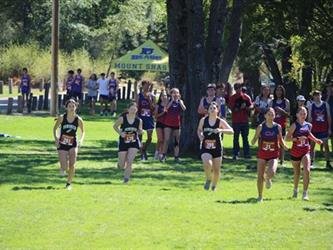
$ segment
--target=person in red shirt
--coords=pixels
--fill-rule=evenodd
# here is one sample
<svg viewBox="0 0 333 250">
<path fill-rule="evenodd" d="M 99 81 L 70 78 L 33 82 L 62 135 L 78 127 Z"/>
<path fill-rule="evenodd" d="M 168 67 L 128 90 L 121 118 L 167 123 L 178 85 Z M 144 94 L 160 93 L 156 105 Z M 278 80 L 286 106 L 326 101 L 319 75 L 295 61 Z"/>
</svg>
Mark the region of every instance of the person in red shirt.
<svg viewBox="0 0 333 250">
<path fill-rule="evenodd" d="M 185 106 L 180 94 L 179 89 L 173 87 L 170 91 L 171 98 L 166 108 L 166 113 L 163 121 L 164 127 L 164 136 L 163 155 L 160 159 L 161 162 L 165 162 L 166 158 L 167 151 L 170 139 L 174 135 L 174 152 L 175 162 L 178 163 L 179 161 L 179 144 L 180 134 L 181 116 L 181 112 L 186 110 L 186 106 Z"/>
<path fill-rule="evenodd" d="M 241 84 L 237 82 L 234 86 L 236 93 L 230 97 L 228 105 L 232 112 L 232 126 L 234 130 L 233 147 L 233 159 L 236 160 L 239 156 L 240 147 L 239 144 L 239 135 L 241 134 L 243 141 L 244 158 L 251 158 L 250 153 L 248 138 L 249 132 L 249 125 L 248 120 L 249 111 L 252 109 L 253 105 L 250 97 L 242 91 Z"/>
<path fill-rule="evenodd" d="M 257 181 L 258 195 L 258 202 L 263 202 L 263 184 L 265 178 L 266 180 L 266 188 L 270 189 L 272 185 L 272 179 L 276 172 L 278 159 L 280 152 L 280 145 L 284 147 L 286 151 L 288 149 L 283 139 L 282 133 L 282 129 L 280 125 L 274 122 L 275 112 L 273 108 L 268 108 L 263 113 L 265 121 L 260 124 L 259 125 L 256 130 L 256 133 L 251 143 L 253 146 L 259 138 L 258 152 L 257 155 L 257 169 L 258 177 Z M 266 172 L 266 177 L 264 177 L 266 168 L 266 164 L 268 168 Z"/>
</svg>

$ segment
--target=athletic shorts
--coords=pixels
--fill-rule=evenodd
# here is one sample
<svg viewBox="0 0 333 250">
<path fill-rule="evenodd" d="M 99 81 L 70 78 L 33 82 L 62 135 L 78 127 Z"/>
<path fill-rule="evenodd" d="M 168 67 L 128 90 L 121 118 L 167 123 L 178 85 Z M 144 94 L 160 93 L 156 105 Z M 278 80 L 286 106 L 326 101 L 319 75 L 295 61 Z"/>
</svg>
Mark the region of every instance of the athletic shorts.
<svg viewBox="0 0 333 250">
<path fill-rule="evenodd" d="M 109 101 L 109 96 L 108 95 L 104 95 L 100 94 L 99 99 L 99 101 L 103 101 L 101 100 L 105 101 Z"/>
<path fill-rule="evenodd" d="M 77 102 L 78 101 L 82 99 L 82 93 L 71 92 L 69 95 L 70 98 L 74 98 Z"/>
<path fill-rule="evenodd" d="M 59 144 L 59 147 L 57 148 L 58 152 L 60 150 L 64 151 L 68 151 L 73 148 L 76 148 L 77 147 L 76 142 L 75 144 L 71 146 L 67 145 Z"/>
<path fill-rule="evenodd" d="M 222 157 L 222 147 L 221 149 L 217 148 L 218 149 L 209 150 L 204 148 L 200 150 L 200 154 L 202 157 L 202 154 L 206 153 L 211 155 L 213 159 L 216 158 Z"/>
<path fill-rule="evenodd" d="M 109 96 L 109 101 L 111 102 L 117 100 L 116 96 L 112 95 Z"/>
<path fill-rule="evenodd" d="M 270 161 L 270 160 L 274 160 L 279 158 L 267 158 L 267 159 L 256 157 L 259 159 L 267 161 L 266 162 L 266 163 Z"/>
<path fill-rule="evenodd" d="M 322 140 L 327 140 L 329 136 L 328 133 L 329 132 L 312 132 L 315 137 Z"/>
<path fill-rule="evenodd" d="M 173 130 L 179 130 L 180 128 L 180 126 L 174 126 L 164 125 L 165 128 L 169 128 Z"/>
<path fill-rule="evenodd" d="M 137 142 L 133 143 L 126 143 L 118 142 L 118 150 L 119 152 L 123 152 L 127 151 L 126 152 L 131 148 L 141 149 L 140 148 L 140 144 L 138 140 Z"/>
<path fill-rule="evenodd" d="M 138 117 L 141 119 L 142 119 L 143 125 L 143 130 L 153 130 L 155 128 L 154 121 L 153 117 L 141 116 Z"/>
<path fill-rule="evenodd" d="M 156 128 L 164 129 L 165 125 L 164 124 L 160 122 L 156 122 Z"/>
<path fill-rule="evenodd" d="M 309 154 L 310 153 L 306 153 L 306 154 L 304 154 L 298 157 L 291 155 L 290 156 L 291 160 L 294 161 L 301 161 L 303 157 L 307 154 Z"/>
<path fill-rule="evenodd" d="M 88 96 L 87 99 L 88 97 L 88 101 L 93 101 L 91 100 L 97 101 L 97 96 Z"/>
<path fill-rule="evenodd" d="M 22 86 L 21 89 L 21 93 L 24 94 L 28 95 L 30 93 L 30 89 L 26 86 Z"/>
</svg>

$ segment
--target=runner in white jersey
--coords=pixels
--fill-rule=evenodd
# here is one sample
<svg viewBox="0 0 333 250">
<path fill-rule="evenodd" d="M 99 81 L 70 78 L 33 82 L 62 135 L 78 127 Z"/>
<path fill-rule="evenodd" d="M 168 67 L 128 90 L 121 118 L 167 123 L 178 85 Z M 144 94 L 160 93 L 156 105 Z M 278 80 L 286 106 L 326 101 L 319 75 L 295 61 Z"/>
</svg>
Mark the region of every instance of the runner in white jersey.
<svg viewBox="0 0 333 250">
<path fill-rule="evenodd" d="M 100 77 L 97 81 L 99 87 L 98 92 L 99 90 L 100 109 L 100 115 L 103 116 L 103 115 L 107 116 L 108 107 L 109 99 L 109 90 L 108 86 L 109 82 L 108 79 L 105 78 L 105 73 L 101 73 Z"/>
</svg>

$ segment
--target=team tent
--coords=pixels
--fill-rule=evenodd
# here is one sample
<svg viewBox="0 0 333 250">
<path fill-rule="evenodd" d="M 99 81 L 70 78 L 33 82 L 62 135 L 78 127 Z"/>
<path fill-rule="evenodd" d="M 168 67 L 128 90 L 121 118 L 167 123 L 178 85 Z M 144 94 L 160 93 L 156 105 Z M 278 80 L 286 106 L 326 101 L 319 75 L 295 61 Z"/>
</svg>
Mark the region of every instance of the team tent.
<svg viewBox="0 0 333 250">
<path fill-rule="evenodd" d="M 169 67 L 168 54 L 160 48 L 153 42 L 150 40 L 148 40 L 137 48 L 133 50 L 128 52 L 123 56 L 113 61 L 113 68 L 118 70 L 129 71 L 141 71 L 164 72 L 169 72 Z"/>
</svg>

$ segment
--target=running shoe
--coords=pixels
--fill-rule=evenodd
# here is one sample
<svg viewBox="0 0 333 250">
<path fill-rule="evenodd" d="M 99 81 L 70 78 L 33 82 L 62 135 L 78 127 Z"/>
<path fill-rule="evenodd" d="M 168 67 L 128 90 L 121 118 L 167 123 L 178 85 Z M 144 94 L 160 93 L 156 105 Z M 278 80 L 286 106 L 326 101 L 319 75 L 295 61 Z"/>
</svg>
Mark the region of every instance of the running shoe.
<svg viewBox="0 0 333 250">
<path fill-rule="evenodd" d="M 129 182 L 129 178 L 124 178 L 123 183 L 124 184 L 128 184 Z"/>
<path fill-rule="evenodd" d="M 298 194 L 298 190 L 294 190 L 293 192 L 293 196 L 291 197 L 296 198 L 297 198 Z"/>
<path fill-rule="evenodd" d="M 211 189 L 214 193 L 216 190 L 216 186 L 212 186 Z"/>
<path fill-rule="evenodd" d="M 65 187 L 68 191 L 72 190 L 72 185 L 68 183 L 67 183 Z"/>
<path fill-rule="evenodd" d="M 303 191 L 303 195 L 302 199 L 305 201 L 309 201 L 308 193 L 306 190 L 304 193 Z"/>
<path fill-rule="evenodd" d="M 258 203 L 262 203 L 263 202 L 263 198 L 262 197 L 258 197 L 257 200 Z"/>
<path fill-rule="evenodd" d="M 204 183 L 204 188 L 205 190 L 209 190 L 211 182 L 210 180 L 206 180 L 205 185 Z"/>
<path fill-rule="evenodd" d="M 66 172 L 65 171 L 63 168 L 60 168 L 60 176 L 66 176 Z"/>
<path fill-rule="evenodd" d="M 266 181 L 266 189 L 270 189 L 272 186 L 272 180 L 267 178 Z"/>
</svg>

